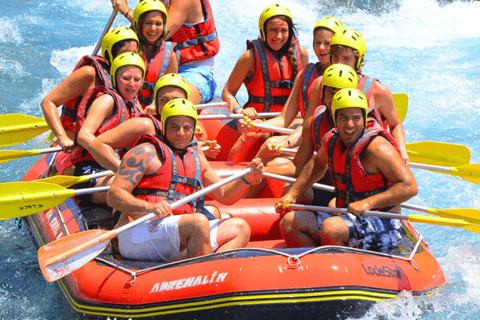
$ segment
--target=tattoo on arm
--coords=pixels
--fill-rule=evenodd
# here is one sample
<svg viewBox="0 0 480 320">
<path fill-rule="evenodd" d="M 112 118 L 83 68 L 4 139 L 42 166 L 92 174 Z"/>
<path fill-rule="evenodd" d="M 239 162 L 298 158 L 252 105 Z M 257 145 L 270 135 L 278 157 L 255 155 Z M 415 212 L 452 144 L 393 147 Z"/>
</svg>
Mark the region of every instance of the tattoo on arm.
<svg viewBox="0 0 480 320">
<path fill-rule="evenodd" d="M 151 145 L 147 144 L 142 144 L 128 151 L 121 164 L 117 173 L 118 176 L 130 182 L 134 185 L 137 185 L 140 180 L 145 173 L 148 165 L 153 161 L 156 156 L 156 152 L 155 148 Z"/>
</svg>

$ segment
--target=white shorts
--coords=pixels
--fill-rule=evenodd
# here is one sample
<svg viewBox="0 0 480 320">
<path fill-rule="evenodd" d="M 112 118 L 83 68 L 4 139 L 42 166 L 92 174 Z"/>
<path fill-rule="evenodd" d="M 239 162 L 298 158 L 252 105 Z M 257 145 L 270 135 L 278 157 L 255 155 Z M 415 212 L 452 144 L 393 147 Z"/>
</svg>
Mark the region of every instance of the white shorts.
<svg viewBox="0 0 480 320">
<path fill-rule="evenodd" d="M 174 215 L 165 218 L 146 222 L 139 225 L 133 228 L 123 232 L 118 235 L 119 243 L 119 250 L 122 257 L 132 260 L 160 262 L 168 262 L 175 261 L 187 258 L 187 254 L 186 249 L 180 252 L 180 241 L 178 227 L 179 220 L 183 215 Z M 209 220 L 210 228 L 210 241 L 213 253 L 218 249 L 217 236 L 217 231 L 219 220 Z"/>
</svg>

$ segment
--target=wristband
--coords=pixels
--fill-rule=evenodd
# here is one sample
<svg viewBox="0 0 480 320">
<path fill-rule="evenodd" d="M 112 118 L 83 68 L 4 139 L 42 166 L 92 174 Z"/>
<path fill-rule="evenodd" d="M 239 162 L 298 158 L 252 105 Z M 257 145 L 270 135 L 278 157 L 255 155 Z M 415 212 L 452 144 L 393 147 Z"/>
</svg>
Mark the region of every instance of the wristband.
<svg viewBox="0 0 480 320">
<path fill-rule="evenodd" d="M 287 139 L 288 146 L 290 149 L 291 145 L 291 144 L 289 140 Z"/>
<path fill-rule="evenodd" d="M 129 8 L 125 14 L 123 15 L 127 18 L 128 13 L 133 10 Z"/>
<path fill-rule="evenodd" d="M 243 109 L 243 108 L 239 106 L 240 107 L 237 107 L 234 109 L 234 113 L 236 113 L 238 109 L 239 110 Z"/>
<path fill-rule="evenodd" d="M 250 185 L 252 184 L 247 181 L 246 180 L 242 175 L 241 179 L 245 184 Z"/>
</svg>

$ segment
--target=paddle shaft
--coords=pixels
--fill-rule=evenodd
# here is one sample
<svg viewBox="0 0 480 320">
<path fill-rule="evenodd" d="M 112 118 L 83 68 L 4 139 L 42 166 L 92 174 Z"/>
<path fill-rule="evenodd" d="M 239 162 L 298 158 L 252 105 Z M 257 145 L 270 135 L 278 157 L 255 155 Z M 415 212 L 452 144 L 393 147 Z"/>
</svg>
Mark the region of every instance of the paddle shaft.
<svg viewBox="0 0 480 320">
<path fill-rule="evenodd" d="M 242 114 L 213 114 L 211 115 L 199 115 L 198 118 L 200 120 L 206 120 L 225 119 L 243 119 L 245 116 Z M 267 112 L 265 113 L 258 113 L 257 116 L 259 118 L 263 118 L 276 117 L 280 115 L 282 113 L 278 112 Z"/>
<path fill-rule="evenodd" d="M 94 49 L 92 54 L 94 54 L 94 55 L 98 53 L 101 47 L 101 44 L 106 33 L 108 32 L 112 25 L 117 15 L 117 11 L 113 11 L 97 43 Z"/>
<path fill-rule="evenodd" d="M 208 103 L 195 105 L 196 109 L 199 110 L 210 108 L 225 107 L 227 106 L 227 103 L 225 102 L 210 102 L 212 103 Z"/>
<path fill-rule="evenodd" d="M 143 216 L 136 220 L 118 228 L 102 234 L 95 238 L 85 242 L 81 245 L 71 249 L 64 253 L 60 254 L 46 262 L 45 265 L 48 266 L 58 263 L 61 261 L 66 259 L 83 250 L 113 238 L 122 232 L 126 231 L 151 219 L 157 217 L 157 213 L 150 213 L 144 216 Z M 253 168 L 247 168 L 233 175 L 192 194 L 181 199 L 175 202 L 171 205 L 172 209 L 176 208 L 206 194 L 247 174 L 253 170 Z M 89 188 L 91 189 L 79 190 L 80 191 L 86 191 L 98 188 Z M 110 188 L 108 187 L 99 187 L 102 188 Z M 74 195 L 78 195 L 76 191 Z"/>
<path fill-rule="evenodd" d="M 282 133 L 286 134 L 290 134 L 294 132 L 294 130 L 293 129 L 277 127 L 273 126 L 250 122 L 250 126 L 259 128 L 264 129 L 270 131 Z"/>
</svg>

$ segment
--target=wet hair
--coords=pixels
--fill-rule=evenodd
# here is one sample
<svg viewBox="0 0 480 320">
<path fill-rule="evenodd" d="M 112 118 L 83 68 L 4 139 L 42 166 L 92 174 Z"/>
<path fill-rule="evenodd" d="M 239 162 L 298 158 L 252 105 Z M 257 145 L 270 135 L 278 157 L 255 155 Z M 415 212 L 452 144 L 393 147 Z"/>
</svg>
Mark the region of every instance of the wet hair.
<svg viewBox="0 0 480 320">
<path fill-rule="evenodd" d="M 355 49 L 348 46 L 347 46 L 336 44 L 330 46 L 330 62 L 332 62 L 332 56 L 335 55 L 339 55 L 343 54 L 346 50 L 351 50 L 354 54 L 356 58 L 355 62 L 355 66 L 357 65 L 359 57 L 359 52 Z M 365 59 L 363 58 L 361 62 L 360 67 L 362 67 L 365 63 Z"/>
<path fill-rule="evenodd" d="M 142 34 L 141 30 L 142 30 L 144 22 L 145 22 L 147 15 L 151 12 L 156 11 L 158 10 L 151 10 L 153 11 L 148 11 L 141 14 L 138 20 L 138 30 L 134 29 L 139 39 L 139 50 L 138 48 L 139 53 L 142 53 L 146 51 L 146 48 L 149 43 L 148 42 Z M 162 15 L 164 26 L 164 31 L 166 27 L 165 20 L 166 22 L 166 17 L 163 12 L 159 11 Z M 165 36 L 161 36 L 154 45 L 159 45 L 163 41 L 164 37 Z"/>
<path fill-rule="evenodd" d="M 293 79 L 295 78 L 298 72 L 298 63 L 297 59 L 295 55 L 295 43 L 294 38 L 298 34 L 295 26 L 290 18 L 286 16 L 281 15 L 279 16 L 274 16 L 266 20 L 263 26 L 263 34 L 267 37 L 266 27 L 268 22 L 269 21 L 274 18 L 279 18 L 288 23 L 289 31 L 289 35 L 286 43 L 279 51 L 280 55 L 285 54 L 289 59 L 292 67 Z M 263 39 L 265 46 L 269 47 L 267 43 L 267 39 Z"/>
</svg>

